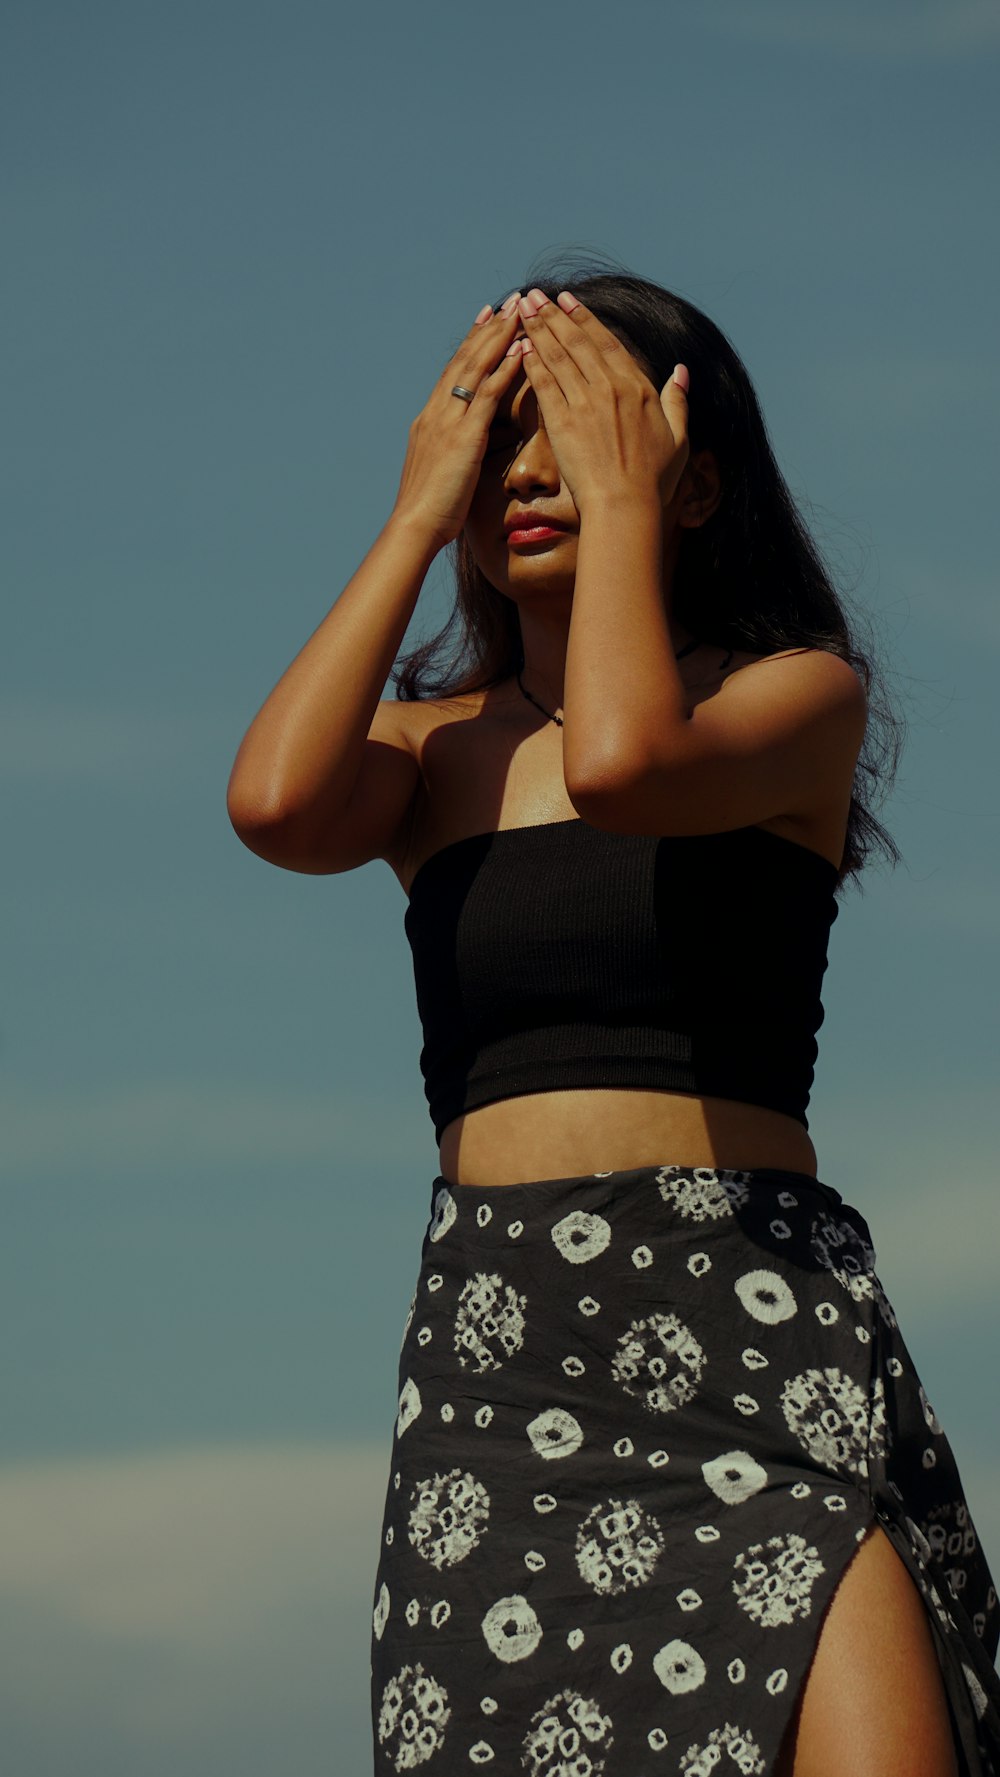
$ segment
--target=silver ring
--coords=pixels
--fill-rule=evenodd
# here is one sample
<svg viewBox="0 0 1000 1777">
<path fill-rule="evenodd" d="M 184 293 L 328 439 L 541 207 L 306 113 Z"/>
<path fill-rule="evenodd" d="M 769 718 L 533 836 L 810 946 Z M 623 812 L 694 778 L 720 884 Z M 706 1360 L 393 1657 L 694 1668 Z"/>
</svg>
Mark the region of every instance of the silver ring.
<svg viewBox="0 0 1000 1777">
<path fill-rule="evenodd" d="M 450 390 L 451 394 L 460 398 L 467 402 L 471 402 L 474 398 L 475 392 L 468 389 L 460 385 L 456 385 Z"/>
</svg>

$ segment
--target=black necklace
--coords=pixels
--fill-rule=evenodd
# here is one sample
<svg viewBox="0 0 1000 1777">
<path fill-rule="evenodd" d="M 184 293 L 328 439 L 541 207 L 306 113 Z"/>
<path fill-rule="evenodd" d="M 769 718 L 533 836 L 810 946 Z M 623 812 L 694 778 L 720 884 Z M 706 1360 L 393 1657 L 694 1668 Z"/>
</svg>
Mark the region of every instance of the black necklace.
<svg viewBox="0 0 1000 1777">
<path fill-rule="evenodd" d="M 563 726 L 563 718 L 546 710 L 526 690 L 522 683 L 520 669 L 517 673 L 517 682 L 524 697 L 530 701 L 545 715 L 559 726 Z M 676 660 L 681 660 L 701 645 L 699 639 L 694 639 L 674 654 Z M 732 649 L 723 664 L 723 669 L 732 657 Z"/>
</svg>

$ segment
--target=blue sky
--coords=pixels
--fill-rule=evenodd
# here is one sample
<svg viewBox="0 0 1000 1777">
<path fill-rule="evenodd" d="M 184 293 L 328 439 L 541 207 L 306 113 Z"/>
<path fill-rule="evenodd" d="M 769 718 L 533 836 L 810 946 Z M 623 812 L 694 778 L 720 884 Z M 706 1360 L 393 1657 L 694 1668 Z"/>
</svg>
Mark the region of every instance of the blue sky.
<svg viewBox="0 0 1000 1777">
<path fill-rule="evenodd" d="M 997 92 L 1000 12 L 984 4 L 804 3 L 469 8 L 177 0 L 169 6 L 8 0 L 1 113 L 7 328 L 4 582 L 9 594 L 0 731 L 8 835 L 0 1097 L 5 1149 L 0 1520 L 13 1530 L 0 1589 L 0 1708 L 22 1772 L 207 1777 L 368 1768 L 367 1680 L 371 1590 L 395 1402 L 396 1360 L 438 1161 L 417 1063 L 420 1042 L 399 884 L 383 862 L 325 880 L 274 871 L 240 846 L 225 817 L 225 784 L 238 741 L 263 698 L 351 576 L 392 508 L 411 421 L 478 308 L 520 283 L 539 254 L 602 252 L 690 297 L 728 333 L 754 377 L 780 464 L 843 588 L 871 615 L 909 735 L 886 820 L 905 859 L 848 894 L 833 933 L 810 1127 L 824 1178 L 868 1217 L 886 1290 L 957 1459 L 995 1573 L 1000 1567 L 1000 1432 L 996 1405 L 998 864 L 996 487 Z M 429 575 L 406 644 L 436 630 L 449 609 L 444 566 Z"/>
</svg>

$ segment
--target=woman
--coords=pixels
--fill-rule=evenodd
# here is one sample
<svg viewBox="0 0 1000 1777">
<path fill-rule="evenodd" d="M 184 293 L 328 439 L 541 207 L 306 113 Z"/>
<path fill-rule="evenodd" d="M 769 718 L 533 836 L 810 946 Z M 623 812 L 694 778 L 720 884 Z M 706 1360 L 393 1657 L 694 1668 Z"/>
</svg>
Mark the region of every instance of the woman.
<svg viewBox="0 0 1000 1777">
<path fill-rule="evenodd" d="M 820 1178 L 807 1120 L 829 932 L 841 886 L 875 846 L 899 856 L 863 798 L 877 771 L 873 664 L 852 645 L 844 614 L 777 469 L 746 369 L 719 329 L 686 301 L 639 277 L 602 272 L 530 288 L 480 312 L 413 426 L 394 510 L 372 551 L 250 726 L 233 769 L 229 814 L 250 849 L 290 870 L 337 873 L 382 857 L 410 896 L 405 918 L 425 1039 L 420 1061 L 441 1158 L 400 1355 L 399 1397 L 373 1602 L 372 1703 L 376 1770 L 626 1777 L 725 1770 L 793 1777 L 986 1777 L 1000 1773 L 997 1597 L 947 1439 L 931 1408 L 877 1275 L 868 1223 Z M 397 671 L 397 700 L 379 702 L 431 561 L 453 548 L 466 659 L 427 694 L 428 667 L 452 624 Z"/>
</svg>

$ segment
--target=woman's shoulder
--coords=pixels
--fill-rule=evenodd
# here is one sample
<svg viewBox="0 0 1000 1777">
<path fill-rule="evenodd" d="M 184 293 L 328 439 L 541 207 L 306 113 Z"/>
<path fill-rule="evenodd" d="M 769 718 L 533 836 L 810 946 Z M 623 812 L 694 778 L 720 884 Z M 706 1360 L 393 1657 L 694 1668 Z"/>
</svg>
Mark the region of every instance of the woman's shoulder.
<svg viewBox="0 0 1000 1777">
<path fill-rule="evenodd" d="M 701 654 L 690 657 L 686 664 L 685 685 L 689 710 L 725 692 L 719 710 L 736 710 L 741 702 L 773 701 L 779 686 L 781 698 L 788 697 L 803 708 L 817 702 L 853 705 L 860 712 L 866 707 L 866 688 L 851 664 L 838 653 L 812 645 L 781 646 L 768 652 L 707 644 Z"/>
<path fill-rule="evenodd" d="M 405 734 L 413 750 L 419 753 L 434 733 L 466 721 L 486 722 L 490 717 L 509 707 L 510 697 L 505 685 L 484 689 L 403 700 L 389 701 L 378 707 L 390 712 L 399 732 Z"/>
<path fill-rule="evenodd" d="M 845 708 L 862 717 L 867 711 L 867 686 L 862 676 L 841 653 L 814 645 L 782 648 L 767 654 L 748 654 L 737 658 L 740 668 L 726 675 L 726 687 L 753 698 L 773 695 L 776 685 L 781 685 L 783 694 L 802 704 Z"/>
<path fill-rule="evenodd" d="M 734 649 L 729 651 L 733 670 L 740 670 L 746 667 L 762 665 L 772 666 L 789 661 L 803 661 L 811 664 L 820 663 L 827 670 L 837 673 L 848 673 L 860 682 L 859 676 L 849 662 L 840 652 L 811 643 L 782 645 L 767 651 Z"/>
<path fill-rule="evenodd" d="M 682 676 L 692 706 L 725 688 L 731 698 L 734 688 L 757 695 L 774 687 L 776 670 L 782 669 L 782 684 L 803 697 L 824 696 L 865 707 L 867 694 L 862 677 L 842 654 L 814 645 L 783 646 L 767 652 L 709 643 L 686 660 Z M 420 753 L 432 735 L 462 722 L 476 721 L 482 734 L 496 722 L 505 722 L 512 713 L 523 714 L 517 681 L 512 677 L 489 687 L 411 700 L 400 700 L 382 706 L 416 753 Z"/>
</svg>

